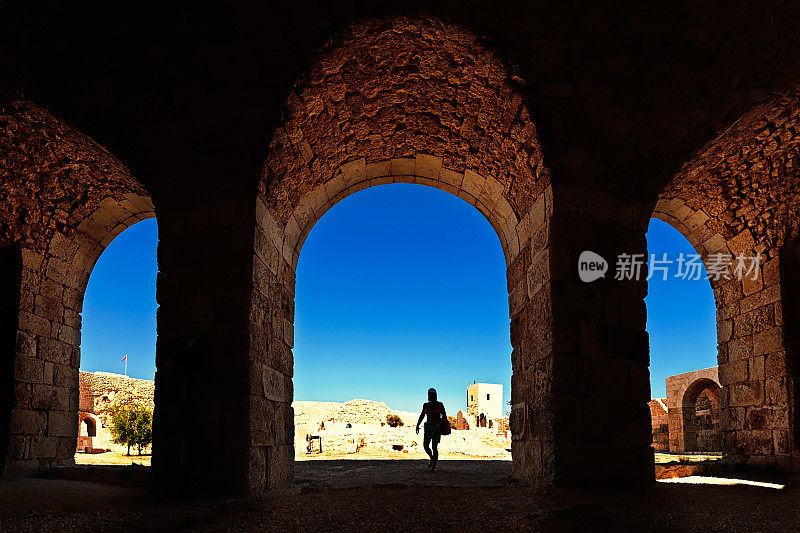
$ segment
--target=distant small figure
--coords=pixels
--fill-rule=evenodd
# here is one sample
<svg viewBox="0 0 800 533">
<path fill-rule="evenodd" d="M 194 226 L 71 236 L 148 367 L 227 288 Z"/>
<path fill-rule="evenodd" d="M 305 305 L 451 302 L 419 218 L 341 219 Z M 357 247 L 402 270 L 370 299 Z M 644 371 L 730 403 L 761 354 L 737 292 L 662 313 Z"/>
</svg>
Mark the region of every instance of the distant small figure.
<svg viewBox="0 0 800 533">
<path fill-rule="evenodd" d="M 352 428 L 352 426 L 350 422 L 348 422 L 345 427 L 348 428 Z"/>
<path fill-rule="evenodd" d="M 325 428 L 324 419 L 320 424 L 318 430 L 321 431 L 325 430 Z"/>
<path fill-rule="evenodd" d="M 428 469 L 432 472 L 436 472 L 436 467 L 438 459 L 438 444 L 441 438 L 443 423 L 448 423 L 444 405 L 437 400 L 437 391 L 433 388 L 428 389 L 428 402 L 423 404 L 422 410 L 416 426 L 416 433 L 419 434 L 419 426 L 427 415 L 427 420 L 424 424 L 424 437 L 423 446 L 430 459 L 430 463 Z"/>
</svg>

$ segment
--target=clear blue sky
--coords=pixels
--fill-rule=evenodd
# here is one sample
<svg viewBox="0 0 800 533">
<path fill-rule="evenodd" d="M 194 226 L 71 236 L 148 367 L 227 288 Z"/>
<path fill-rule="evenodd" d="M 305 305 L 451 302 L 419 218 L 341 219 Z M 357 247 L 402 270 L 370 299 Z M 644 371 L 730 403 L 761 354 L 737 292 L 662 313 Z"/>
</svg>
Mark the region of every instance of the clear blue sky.
<svg viewBox="0 0 800 533">
<path fill-rule="evenodd" d="M 486 219 L 465 201 L 435 189 L 403 183 L 371 188 L 351 196 L 333 207 L 315 226 L 304 245 L 297 269 L 295 341 L 295 399 L 343 402 L 353 398 L 380 399 L 395 409 L 417 411 L 429 386 L 435 386 L 452 413 L 464 408 L 466 384 L 472 380 L 504 384 L 506 400 L 510 399 L 510 345 L 505 263 L 499 240 Z M 92 273 L 84 302 L 81 369 L 123 372 L 122 355 L 129 353 L 128 375 L 152 380 L 154 372 L 156 248 L 158 227 L 153 219 L 132 226 L 115 239 L 101 257 Z M 647 298 L 653 396 L 664 396 L 665 376 L 717 364 L 713 298 L 708 281 L 652 280 Z M 666 224 L 654 219 L 647 234 L 651 253 L 694 253 L 686 239 Z"/>
<path fill-rule="evenodd" d="M 704 268 L 699 280 L 686 280 L 672 278 L 677 266 L 673 264 L 669 266 L 669 278 L 664 282 L 658 273 L 648 282 L 648 295 L 645 300 L 648 314 L 647 329 L 650 337 L 651 381 L 651 397 L 666 397 L 665 378 L 671 375 L 717 365 L 716 312 L 713 293 Z M 660 259 L 665 252 L 668 260 L 676 260 L 681 252 L 687 255 L 696 253 L 684 236 L 665 222 L 653 218 L 650 223 L 647 235 L 649 252 Z"/>
<path fill-rule="evenodd" d="M 81 356 L 81 369 L 87 371 L 104 371 L 122 373 L 125 365 L 119 361 L 128 352 L 128 376 L 152 380 L 155 372 L 156 312 L 156 281 L 157 267 L 156 248 L 158 239 L 156 219 L 148 219 L 130 227 L 113 240 L 98 260 L 91 274 L 85 295 L 82 315 Z"/>
</svg>

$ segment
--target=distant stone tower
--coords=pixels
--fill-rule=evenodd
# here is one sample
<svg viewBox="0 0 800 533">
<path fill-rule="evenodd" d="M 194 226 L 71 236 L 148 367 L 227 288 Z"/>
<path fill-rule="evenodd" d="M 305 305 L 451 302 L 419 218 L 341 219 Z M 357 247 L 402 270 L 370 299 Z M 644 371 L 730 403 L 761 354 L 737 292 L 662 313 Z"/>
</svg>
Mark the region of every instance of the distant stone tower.
<svg viewBox="0 0 800 533">
<path fill-rule="evenodd" d="M 488 420 L 495 420 L 503 416 L 503 387 L 501 384 L 479 383 L 474 383 L 467 386 L 467 415 L 469 420 L 474 423 L 476 427 L 481 426 L 488 425 Z M 482 424 L 481 420 L 486 420 Z"/>
</svg>

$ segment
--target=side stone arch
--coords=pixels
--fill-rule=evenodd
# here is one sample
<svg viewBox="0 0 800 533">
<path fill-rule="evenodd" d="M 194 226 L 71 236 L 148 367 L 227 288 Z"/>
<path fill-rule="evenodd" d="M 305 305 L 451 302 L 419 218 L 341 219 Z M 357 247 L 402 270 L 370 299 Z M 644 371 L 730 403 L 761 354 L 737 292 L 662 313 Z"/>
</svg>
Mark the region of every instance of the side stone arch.
<svg viewBox="0 0 800 533">
<path fill-rule="evenodd" d="M 760 257 L 760 269 L 756 279 L 731 277 L 711 281 L 717 309 L 717 325 L 722 443 L 727 460 L 757 468 L 792 470 L 800 468 L 797 433 L 798 417 L 795 406 L 798 354 L 789 339 L 792 333 L 785 326 L 790 317 L 785 311 L 795 297 L 797 262 L 793 261 L 800 208 L 800 135 L 800 89 L 794 89 L 783 96 L 756 107 L 708 144 L 684 167 L 662 193 L 652 215 L 670 224 L 686 237 L 708 265 L 711 254 L 722 254 L 733 260 L 740 255 Z"/>
<path fill-rule="evenodd" d="M 3 429 L 3 438 L 8 444 L 4 476 L 32 475 L 43 469 L 72 463 L 78 435 L 79 381 L 81 314 L 85 289 L 93 266 L 112 239 L 132 224 L 155 215 L 154 207 L 147 193 L 126 168 L 101 146 L 30 102 L 14 101 L 1 111 L 5 132 L 2 149 L 8 154 L 0 171 L 4 179 L 14 183 L 3 200 L 0 230 L 3 239 L 17 244 L 21 252 L 18 316 L 12 380 L 14 392 L 11 401 L 9 426 Z"/>
</svg>

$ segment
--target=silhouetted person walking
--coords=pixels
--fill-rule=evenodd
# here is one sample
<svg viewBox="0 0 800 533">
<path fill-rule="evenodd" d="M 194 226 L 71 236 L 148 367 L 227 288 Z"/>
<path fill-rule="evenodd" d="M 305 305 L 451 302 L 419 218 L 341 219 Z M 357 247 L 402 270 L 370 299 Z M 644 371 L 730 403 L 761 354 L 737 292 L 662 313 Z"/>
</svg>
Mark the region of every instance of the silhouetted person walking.
<svg viewBox="0 0 800 533">
<path fill-rule="evenodd" d="M 444 406 L 442 403 L 437 400 L 437 391 L 433 388 L 428 389 L 428 402 L 424 403 L 422 410 L 416 426 L 416 433 L 419 434 L 419 426 L 427 415 L 427 420 L 424 424 L 424 449 L 430 458 L 429 470 L 435 473 L 438 456 L 438 444 L 440 441 L 442 432 L 441 428 L 443 423 L 448 423 Z"/>
</svg>

